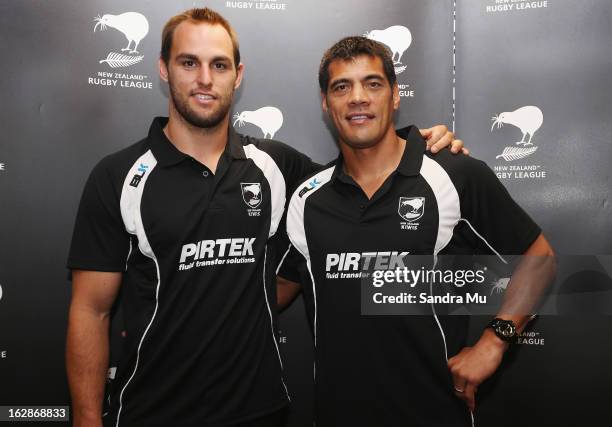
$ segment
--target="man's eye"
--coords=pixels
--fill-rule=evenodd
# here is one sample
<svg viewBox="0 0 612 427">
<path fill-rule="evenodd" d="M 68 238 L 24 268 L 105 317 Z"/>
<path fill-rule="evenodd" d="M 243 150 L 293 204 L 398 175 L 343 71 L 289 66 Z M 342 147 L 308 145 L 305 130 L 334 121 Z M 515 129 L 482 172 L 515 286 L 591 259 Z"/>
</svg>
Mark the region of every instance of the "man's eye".
<svg viewBox="0 0 612 427">
<path fill-rule="evenodd" d="M 227 69 L 227 65 L 224 63 L 216 63 L 213 65 L 215 69 L 219 70 L 223 70 Z"/>
<path fill-rule="evenodd" d="M 347 90 L 348 86 L 349 85 L 343 84 L 339 84 L 335 86 L 334 86 L 333 90 L 335 91 L 333 92 L 343 92 Z"/>
<path fill-rule="evenodd" d="M 377 88 L 382 86 L 380 82 L 374 81 L 372 81 L 368 83 L 368 86 L 372 88 Z"/>
<path fill-rule="evenodd" d="M 194 67 L 195 65 L 195 61 L 191 60 L 185 60 L 184 62 L 183 60 L 183 65 L 188 68 Z"/>
</svg>

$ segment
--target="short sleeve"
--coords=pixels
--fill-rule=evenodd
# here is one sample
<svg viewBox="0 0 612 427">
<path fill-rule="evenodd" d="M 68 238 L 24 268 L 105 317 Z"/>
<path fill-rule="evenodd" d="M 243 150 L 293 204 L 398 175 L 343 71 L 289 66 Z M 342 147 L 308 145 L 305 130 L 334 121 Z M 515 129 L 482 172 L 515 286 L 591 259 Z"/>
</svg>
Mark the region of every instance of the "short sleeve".
<svg viewBox="0 0 612 427">
<path fill-rule="evenodd" d="M 540 228 L 531 218 L 514 200 L 490 168 L 484 162 L 477 160 L 472 163 L 473 167 L 468 172 L 466 185 L 461 196 L 461 210 L 462 218 L 468 221 L 473 230 L 477 233 L 500 254 L 513 255 L 519 255 L 525 252 L 541 232 Z M 481 238 L 479 244 L 484 244 Z"/>
<path fill-rule="evenodd" d="M 257 140 L 258 146 L 269 154 L 275 161 L 282 173 L 284 179 L 287 192 L 287 198 L 288 200 L 295 187 L 307 176 L 320 169 L 322 166 L 312 161 L 309 157 L 290 146 L 282 142 L 274 140 Z"/>
<path fill-rule="evenodd" d="M 81 199 L 76 218 L 67 265 L 68 269 L 74 269 L 111 272 L 120 272 L 125 270 L 126 260 L 130 250 L 130 238 L 125 228 L 121 217 L 120 206 L 120 193 L 121 183 L 114 183 L 110 172 L 104 166 L 104 160 L 94 168 L 87 181 Z"/>
<path fill-rule="evenodd" d="M 287 187 L 289 191 L 288 200 L 296 186 L 300 184 L 306 176 L 308 176 L 321 169 L 323 166 L 314 162 L 307 156 L 303 154 L 298 152 L 298 156 L 296 157 L 292 172 L 290 175 L 290 179 L 288 179 L 288 185 Z"/>
</svg>

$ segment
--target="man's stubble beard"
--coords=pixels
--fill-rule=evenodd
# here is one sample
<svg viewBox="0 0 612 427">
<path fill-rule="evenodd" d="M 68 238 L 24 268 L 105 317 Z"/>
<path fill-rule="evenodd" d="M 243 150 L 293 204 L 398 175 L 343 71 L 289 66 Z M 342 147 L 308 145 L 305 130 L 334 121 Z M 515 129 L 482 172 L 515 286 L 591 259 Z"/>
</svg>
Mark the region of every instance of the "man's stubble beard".
<svg viewBox="0 0 612 427">
<path fill-rule="evenodd" d="M 329 121 L 332 125 L 337 136 L 337 139 L 340 143 L 357 150 L 371 148 L 377 145 L 382 139 L 382 138 L 374 136 L 370 138 L 365 138 L 353 137 L 351 138 L 348 132 L 344 134 L 341 130 L 340 126 L 334 120 L 333 116 L 330 114 L 328 114 Z"/>
<path fill-rule="evenodd" d="M 357 141 L 343 138 L 340 135 L 340 141 L 346 145 L 353 149 L 359 150 L 360 149 L 366 149 L 371 148 L 377 145 L 381 140 L 382 139 L 373 139 L 364 141 L 362 140 Z"/>
<path fill-rule="evenodd" d="M 328 113 L 328 118 L 333 127 L 339 142 L 355 150 L 368 149 L 376 146 L 384 139 L 387 132 L 391 129 L 392 132 L 395 133 L 393 123 L 393 114 L 384 127 L 384 132 L 380 135 L 373 135 L 369 137 L 359 137 L 357 136 L 351 137 L 349 132 L 345 132 L 344 136 L 339 124 L 336 123 L 331 113 Z"/>
<path fill-rule="evenodd" d="M 184 99 L 180 96 L 170 77 L 168 81 L 171 99 L 175 109 L 184 120 L 192 126 L 204 129 L 216 128 L 224 119 L 228 114 L 232 105 L 233 99 L 233 89 L 227 97 L 220 93 L 216 99 L 219 103 L 218 108 L 205 116 L 200 115 L 189 106 L 189 94 Z"/>
</svg>

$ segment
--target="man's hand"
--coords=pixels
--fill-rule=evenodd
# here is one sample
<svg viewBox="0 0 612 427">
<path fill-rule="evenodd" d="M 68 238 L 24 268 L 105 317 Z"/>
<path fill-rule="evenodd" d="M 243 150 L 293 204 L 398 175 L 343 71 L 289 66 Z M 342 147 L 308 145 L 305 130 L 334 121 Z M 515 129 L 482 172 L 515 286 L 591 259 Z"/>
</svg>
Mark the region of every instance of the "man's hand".
<svg viewBox="0 0 612 427">
<path fill-rule="evenodd" d="M 421 134 L 426 141 L 427 145 L 427 149 L 434 153 L 450 145 L 450 151 L 456 154 L 461 151 L 464 155 L 469 155 L 469 150 L 465 148 L 462 140 L 453 138 L 455 137 L 453 132 L 449 131 L 447 127 L 443 125 L 437 125 L 427 129 L 420 129 Z"/>
<path fill-rule="evenodd" d="M 479 340 L 474 347 L 466 347 L 462 349 L 460 353 L 449 359 L 448 365 L 453 377 L 455 392 L 456 396 L 464 400 L 472 413 L 475 408 L 475 395 L 479 385 L 493 374 L 497 369 L 501 363 L 504 352 L 509 345 L 496 336 L 492 329 L 487 328 Z"/>
<path fill-rule="evenodd" d="M 513 321 L 517 329 L 517 333 L 521 332 L 531 318 L 544 292 L 553 280 L 556 266 L 554 252 L 544 235 L 540 234 L 525 252 L 523 257 L 514 271 L 505 293 L 502 307 L 495 317 Z M 479 340 L 474 347 L 466 347 L 448 361 L 448 366 L 453 377 L 455 393 L 458 397 L 465 401 L 471 411 L 475 409 L 475 394 L 479 385 L 493 374 L 499 368 L 503 355 L 509 344 L 499 338 L 491 328 L 486 328 Z"/>
</svg>

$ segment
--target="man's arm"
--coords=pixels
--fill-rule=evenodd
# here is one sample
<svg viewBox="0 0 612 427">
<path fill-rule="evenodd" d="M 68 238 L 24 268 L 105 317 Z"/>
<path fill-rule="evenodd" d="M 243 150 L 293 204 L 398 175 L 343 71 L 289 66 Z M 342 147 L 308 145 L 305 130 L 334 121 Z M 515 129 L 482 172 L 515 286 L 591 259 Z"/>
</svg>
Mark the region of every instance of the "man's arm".
<svg viewBox="0 0 612 427">
<path fill-rule="evenodd" d="M 301 286 L 300 284 L 284 278 L 280 276 L 277 276 L 277 302 L 278 312 L 282 311 L 288 307 L 297 297 L 301 290 Z"/>
<path fill-rule="evenodd" d="M 530 318 L 547 286 L 551 283 L 554 276 L 555 266 L 554 252 L 544 236 L 540 234 L 527 250 L 513 274 L 504 297 L 503 303 L 497 318 L 513 321 L 517 329 L 517 333 L 523 330 Z M 471 411 L 475 410 L 475 394 L 479 385 L 493 374 L 498 368 L 508 344 L 497 336 L 491 328 L 486 328 L 479 340 L 473 347 L 464 347 L 459 354 L 449 359 L 448 365 L 453 377 L 456 395 L 465 401 Z"/>
<path fill-rule="evenodd" d="M 304 272 L 306 268 L 304 257 L 297 250 L 292 244 L 277 270 L 277 307 L 279 312 L 285 310 L 297 297 L 302 290 L 303 277 L 300 273 L 300 271 Z"/>
<path fill-rule="evenodd" d="M 73 408 L 73 426 L 102 427 L 102 406 L 109 354 L 108 348 L 109 318 L 110 312 L 118 293 L 123 273 L 73 270 L 72 275 L 72 296 L 69 313 L 66 356 L 66 365 Z"/>
</svg>

